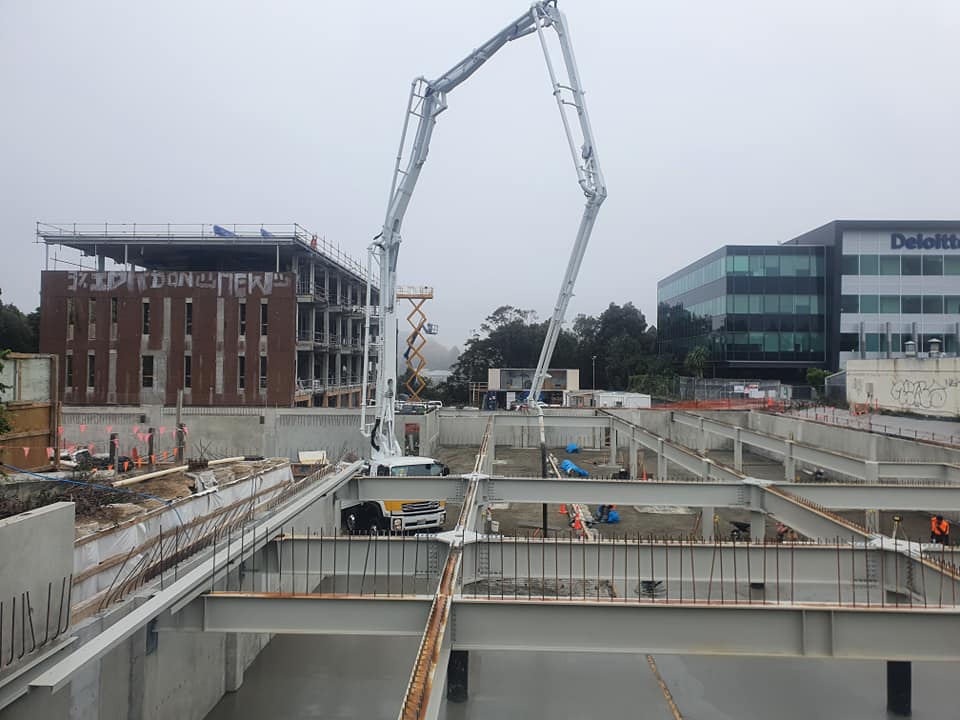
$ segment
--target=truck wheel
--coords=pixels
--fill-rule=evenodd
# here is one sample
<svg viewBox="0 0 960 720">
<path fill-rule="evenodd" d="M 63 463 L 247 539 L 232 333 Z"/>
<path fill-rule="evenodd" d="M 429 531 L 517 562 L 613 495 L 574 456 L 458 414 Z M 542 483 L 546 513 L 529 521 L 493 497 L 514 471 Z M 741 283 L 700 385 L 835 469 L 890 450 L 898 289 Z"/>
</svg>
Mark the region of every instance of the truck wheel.
<svg viewBox="0 0 960 720">
<path fill-rule="evenodd" d="M 379 507 L 374 505 L 367 508 L 365 515 L 365 519 L 363 527 L 365 532 L 374 535 L 387 531 L 388 527 L 387 521 L 383 517 Z"/>
<path fill-rule="evenodd" d="M 344 530 L 351 535 L 356 535 L 360 533 L 363 525 L 364 514 L 362 506 L 355 506 L 343 511 L 342 516 L 342 525 Z"/>
</svg>

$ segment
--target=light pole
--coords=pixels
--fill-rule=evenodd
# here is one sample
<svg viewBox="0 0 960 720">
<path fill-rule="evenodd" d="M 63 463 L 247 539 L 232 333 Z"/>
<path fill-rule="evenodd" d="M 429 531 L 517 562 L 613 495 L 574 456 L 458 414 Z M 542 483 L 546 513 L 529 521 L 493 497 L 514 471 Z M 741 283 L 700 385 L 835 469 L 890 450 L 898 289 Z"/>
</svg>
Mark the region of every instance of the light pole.
<svg viewBox="0 0 960 720">
<path fill-rule="evenodd" d="M 592 361 L 592 389 L 594 390 L 596 389 L 595 382 L 595 367 L 596 355 L 593 355 L 591 359 Z"/>
</svg>

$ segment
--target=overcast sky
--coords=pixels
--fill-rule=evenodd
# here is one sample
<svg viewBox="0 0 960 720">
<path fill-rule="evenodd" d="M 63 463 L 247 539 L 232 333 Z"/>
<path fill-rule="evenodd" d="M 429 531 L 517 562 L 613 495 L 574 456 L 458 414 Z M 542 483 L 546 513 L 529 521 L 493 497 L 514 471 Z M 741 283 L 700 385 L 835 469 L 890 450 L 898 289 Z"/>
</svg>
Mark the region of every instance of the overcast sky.
<svg viewBox="0 0 960 720">
<path fill-rule="evenodd" d="M 353 2 L 0 1 L 0 238 L 7 261 L 0 264 L 3 301 L 36 307 L 44 253 L 33 241 L 36 222 L 301 223 L 360 258 L 383 217 L 410 79 L 438 75 L 525 10 L 526 0 Z M 599 312 L 610 302 L 633 301 L 655 323 L 657 280 L 725 243 L 776 243 L 836 218 L 957 218 L 958 210 L 958 48 L 960 4 L 953 0 L 862 0 L 642 2 L 567 0 L 559 5 L 567 14 L 609 193 L 585 259 L 569 314 Z M 427 315 L 441 326 L 440 343 L 457 344 L 501 303 L 532 309 L 549 316 L 583 207 L 537 42 L 532 35 L 510 45 L 450 96 L 403 229 L 399 280 L 436 288 Z"/>
</svg>

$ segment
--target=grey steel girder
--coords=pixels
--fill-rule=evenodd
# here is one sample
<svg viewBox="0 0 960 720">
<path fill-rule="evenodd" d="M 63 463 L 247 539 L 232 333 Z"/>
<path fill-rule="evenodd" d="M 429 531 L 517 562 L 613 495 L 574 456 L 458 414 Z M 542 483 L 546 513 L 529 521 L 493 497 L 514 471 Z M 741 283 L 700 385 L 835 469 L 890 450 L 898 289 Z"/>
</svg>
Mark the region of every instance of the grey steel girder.
<svg viewBox="0 0 960 720">
<path fill-rule="evenodd" d="M 737 655 L 858 659 L 960 661 L 960 645 L 955 641 L 960 629 L 960 613 L 954 610 L 886 608 L 836 608 L 723 605 L 628 604 L 613 602 L 539 602 L 463 599 L 453 605 L 453 649 Z"/>
<path fill-rule="evenodd" d="M 840 607 L 810 603 L 801 605 L 641 602 L 564 600 L 486 599 L 454 596 L 449 627 L 442 640 L 441 654 L 445 649 L 652 653 L 864 659 L 960 661 L 960 646 L 954 641 L 960 631 L 960 610 L 903 606 Z M 204 624 L 210 631 L 409 636 L 421 635 L 431 598 L 343 597 L 315 596 L 291 597 L 218 595 L 204 597 Z M 436 665 L 440 675 L 444 663 Z"/>
<path fill-rule="evenodd" d="M 697 507 L 701 506 L 751 508 L 752 493 L 745 490 L 743 480 L 689 481 L 625 480 L 567 478 L 517 478 L 493 476 L 481 482 L 480 501 L 487 503 L 571 503 L 676 506 Z M 777 483 L 771 485 L 796 496 L 833 509 L 862 509 L 866 507 L 883 510 L 960 511 L 960 485 L 917 485 L 813 483 Z M 466 481 L 458 477 L 356 477 L 360 500 L 393 500 L 409 498 L 455 501 L 462 496 Z"/>
</svg>

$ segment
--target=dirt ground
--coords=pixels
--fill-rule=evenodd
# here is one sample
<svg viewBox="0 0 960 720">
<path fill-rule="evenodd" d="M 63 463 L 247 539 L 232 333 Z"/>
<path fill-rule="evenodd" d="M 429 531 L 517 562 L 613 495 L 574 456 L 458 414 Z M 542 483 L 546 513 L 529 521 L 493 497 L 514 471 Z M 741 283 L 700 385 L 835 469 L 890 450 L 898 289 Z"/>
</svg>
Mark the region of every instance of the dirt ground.
<svg viewBox="0 0 960 720">
<path fill-rule="evenodd" d="M 620 523 L 595 525 L 602 537 L 651 537 L 659 538 L 682 537 L 698 534 L 700 519 L 700 508 L 618 506 Z M 503 534 L 524 536 L 542 528 L 542 504 L 512 504 L 508 509 L 493 509 L 493 519 L 499 522 L 500 530 Z M 538 449 L 498 448 L 495 453 L 494 474 L 506 476 L 540 476 L 540 458 Z M 888 536 L 893 534 L 895 513 L 903 517 L 900 537 L 929 542 L 929 514 L 915 512 L 881 512 L 880 517 L 880 531 Z M 559 462 L 567 458 L 589 472 L 591 477 L 612 477 L 621 467 L 608 464 L 609 450 L 582 450 L 575 454 L 567 454 L 563 448 L 550 449 Z M 437 451 L 437 457 L 450 466 L 452 473 L 458 474 L 472 471 L 477 447 L 447 447 Z M 773 480 L 783 480 L 783 464 L 746 452 L 744 456 L 744 473 L 754 477 Z M 750 511 L 717 507 L 716 527 L 719 538 L 729 538 L 733 522 L 750 522 Z M 564 536 L 573 534 L 568 516 L 560 514 L 560 505 L 547 504 L 548 533 Z M 863 510 L 850 510 L 837 513 L 860 524 L 864 524 L 865 514 Z M 459 512 L 459 506 L 448 504 L 447 530 L 455 525 Z M 711 452 L 709 456 L 721 463 L 733 464 L 732 452 Z M 766 538 L 776 540 L 777 521 L 766 516 Z"/>
</svg>

